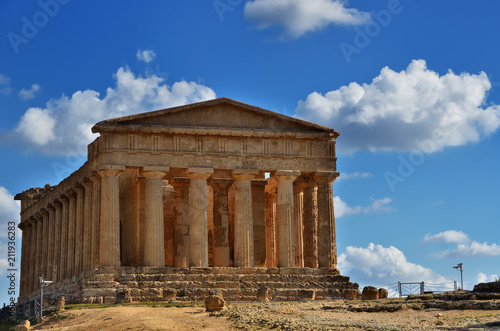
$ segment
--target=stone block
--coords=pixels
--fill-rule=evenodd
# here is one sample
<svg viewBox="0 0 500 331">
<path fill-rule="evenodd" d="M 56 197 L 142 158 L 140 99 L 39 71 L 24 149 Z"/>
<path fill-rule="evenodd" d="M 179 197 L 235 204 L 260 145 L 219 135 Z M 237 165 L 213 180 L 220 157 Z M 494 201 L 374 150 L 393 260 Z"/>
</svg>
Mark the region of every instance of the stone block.
<svg viewBox="0 0 500 331">
<path fill-rule="evenodd" d="M 362 292 L 362 300 L 375 300 L 379 298 L 379 292 L 377 288 L 370 286 L 365 286 Z"/>
<path fill-rule="evenodd" d="M 224 300 L 221 296 L 211 295 L 206 298 L 205 302 L 206 310 L 210 312 L 219 311 L 223 310 L 225 305 L 225 301 Z"/>
</svg>

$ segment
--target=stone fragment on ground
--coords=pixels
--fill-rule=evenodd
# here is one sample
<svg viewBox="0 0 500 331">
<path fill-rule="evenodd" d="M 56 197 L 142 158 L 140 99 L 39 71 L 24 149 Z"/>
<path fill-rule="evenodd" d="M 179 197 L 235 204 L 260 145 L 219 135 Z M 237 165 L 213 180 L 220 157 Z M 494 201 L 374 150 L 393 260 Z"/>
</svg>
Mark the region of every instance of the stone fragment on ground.
<svg viewBox="0 0 500 331">
<path fill-rule="evenodd" d="M 225 303 L 224 299 L 220 296 L 216 295 L 211 295 L 206 298 L 205 302 L 205 306 L 207 311 L 210 312 L 220 311 L 224 309 Z"/>
</svg>

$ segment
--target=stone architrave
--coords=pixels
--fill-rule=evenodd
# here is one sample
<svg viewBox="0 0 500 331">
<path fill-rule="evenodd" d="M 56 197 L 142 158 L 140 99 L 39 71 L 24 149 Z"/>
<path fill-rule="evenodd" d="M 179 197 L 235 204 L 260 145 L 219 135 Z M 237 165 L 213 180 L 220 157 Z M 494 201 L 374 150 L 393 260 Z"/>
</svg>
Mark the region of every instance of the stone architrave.
<svg viewBox="0 0 500 331">
<path fill-rule="evenodd" d="M 92 231 L 92 195 L 93 183 L 89 180 L 87 180 L 81 183 L 84 188 L 84 213 L 83 226 L 82 257 L 82 271 L 84 272 L 90 270 L 91 266 L 91 257 L 92 251 L 91 247 L 92 241 Z"/>
<path fill-rule="evenodd" d="M 303 234 L 304 250 L 304 267 L 313 268 L 318 268 L 318 188 L 313 176 L 310 175 L 304 178 L 305 184 L 304 191 L 303 206 L 304 210 L 303 217 L 303 226 L 304 230 Z"/>
<path fill-rule="evenodd" d="M 83 254 L 83 243 L 84 239 L 83 236 L 84 214 L 84 188 L 79 186 L 72 189 L 76 193 L 75 226 L 75 251 L 74 260 L 75 260 L 73 272 L 74 275 L 78 275 L 82 272 Z"/>
<path fill-rule="evenodd" d="M 277 215 L 278 247 L 278 267 L 295 267 L 295 229 L 294 206 L 293 201 L 294 197 L 293 192 L 293 181 L 300 175 L 300 171 L 279 170 L 275 173 L 274 177 L 278 183 Z"/>
<path fill-rule="evenodd" d="M 235 191 L 234 227 L 234 267 L 254 267 L 254 250 L 253 227 L 252 202 L 251 185 L 251 180 L 260 173 L 258 170 L 239 169 L 233 171 L 232 175 L 234 179 Z"/>
<path fill-rule="evenodd" d="M 207 212 L 208 205 L 207 198 L 207 180 L 213 172 L 213 168 L 188 168 L 188 176 L 190 180 L 189 199 L 189 220 L 190 244 L 189 251 L 190 257 L 189 259 L 191 267 L 208 267 L 208 247 Z"/>
<path fill-rule="evenodd" d="M 233 179 L 214 179 L 210 182 L 214 192 L 213 199 L 213 212 L 214 234 L 213 263 L 215 267 L 230 267 L 229 219 L 229 212 L 228 189 L 233 183 Z"/>
<path fill-rule="evenodd" d="M 122 166 L 112 165 L 98 170 L 98 174 L 102 177 L 101 182 L 100 228 L 99 249 L 99 266 L 120 266 L 120 224 L 119 191 L 119 184 L 118 177 L 125 168 Z"/>
<path fill-rule="evenodd" d="M 190 241 L 189 218 L 189 187 L 190 183 L 188 178 L 176 177 L 171 180 L 170 183 L 174 188 L 174 267 L 189 267 L 189 249 Z"/>
<path fill-rule="evenodd" d="M 168 167 L 148 167 L 142 168 L 142 175 L 146 178 L 145 203 L 145 236 L 146 236 L 144 252 L 144 265 L 160 267 L 165 266 L 164 235 L 163 206 L 163 196 L 162 181 L 169 169 Z"/>
<path fill-rule="evenodd" d="M 336 251 L 336 243 L 335 224 L 333 200 L 333 189 L 332 187 L 333 181 L 340 175 L 336 172 L 316 172 L 314 176 L 318 184 L 318 262 L 320 268 L 336 268 L 336 260 L 337 256 Z"/>
</svg>

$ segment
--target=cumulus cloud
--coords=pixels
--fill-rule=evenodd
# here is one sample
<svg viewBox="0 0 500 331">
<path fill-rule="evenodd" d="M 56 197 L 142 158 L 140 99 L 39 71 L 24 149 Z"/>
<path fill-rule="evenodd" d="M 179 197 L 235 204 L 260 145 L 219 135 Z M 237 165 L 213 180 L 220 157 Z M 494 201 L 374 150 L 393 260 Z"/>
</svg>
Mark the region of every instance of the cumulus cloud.
<svg viewBox="0 0 500 331">
<path fill-rule="evenodd" d="M 428 69 L 425 60 L 413 60 L 406 69 L 398 72 L 386 67 L 369 83 L 360 84 L 353 82 L 323 95 L 317 92 L 310 93 L 305 101 L 299 101 L 295 116 L 331 127 L 341 132 L 339 140 L 339 151 L 345 153 L 352 153 L 359 150 L 382 151 L 423 151 L 427 153 L 435 152 L 451 146 L 459 146 L 476 142 L 496 131 L 500 125 L 500 105 L 486 105 L 487 92 L 491 89 L 491 84 L 485 72 L 478 74 L 462 73 L 457 75 L 450 70 L 443 75 Z"/>
<path fill-rule="evenodd" d="M 449 250 L 445 250 L 440 253 L 434 254 L 435 257 L 444 258 L 457 258 L 480 257 L 493 257 L 500 256 L 500 246 L 494 243 L 493 244 L 489 244 L 486 242 L 481 243 L 476 241 L 471 241 L 473 242 L 463 244 L 459 244 L 455 249 Z"/>
<path fill-rule="evenodd" d="M 344 180 L 360 178 L 362 179 L 372 177 L 373 175 L 373 174 L 366 172 L 361 173 L 359 172 L 355 172 L 353 173 L 341 173 L 340 177 L 337 178 L 336 181 L 337 182 Z"/>
<path fill-rule="evenodd" d="M 366 248 L 360 247 L 348 246 L 338 258 L 338 267 L 342 274 L 347 274 L 351 277 L 352 281 L 369 285 L 383 285 L 395 283 L 399 281 L 406 282 L 418 282 L 441 283 L 448 282 L 449 280 L 430 269 L 418 264 L 409 262 L 402 251 L 393 246 L 387 247 L 370 243 Z"/>
<path fill-rule="evenodd" d="M 345 25 L 358 25 L 366 23 L 370 20 L 370 14 L 358 10 L 354 8 L 346 8 L 344 1 L 336 0 L 254 0 L 246 3 L 244 10 L 245 18 L 253 21 L 258 29 L 265 29 L 274 26 L 278 26 L 283 28 L 288 36 L 292 38 L 297 38 L 307 33 L 323 29 L 332 24 Z"/>
<path fill-rule="evenodd" d="M 470 241 L 468 235 L 461 231 L 450 230 L 448 231 L 441 232 L 437 234 L 429 234 L 431 233 L 426 234 L 423 240 L 424 243 L 433 243 L 437 242 L 450 243 L 465 243 Z"/>
<path fill-rule="evenodd" d="M 170 86 L 166 84 L 164 78 L 153 75 L 142 77 L 136 75 L 128 68 L 120 67 L 114 76 L 116 80 L 116 86 L 107 88 L 105 95 L 101 97 L 99 92 L 92 90 L 77 91 L 70 96 L 63 95 L 48 101 L 44 108 L 29 108 L 21 118 L 15 130 L 10 133 L 17 136 L 8 140 L 18 139 L 25 142 L 27 147 L 46 154 L 55 155 L 86 155 L 86 146 L 97 136 L 91 133 L 91 127 L 100 120 L 110 118 L 208 100 L 216 97 L 215 92 L 210 88 L 194 82 L 180 81 Z"/>
<path fill-rule="evenodd" d="M 493 274 L 493 275 L 488 276 L 485 274 L 480 272 L 477 276 L 477 283 L 480 283 L 493 282 L 498 280 L 498 276 Z"/>
<path fill-rule="evenodd" d="M 10 77 L 6 76 L 8 75 L 0 74 L 0 94 L 6 95 L 10 95 L 14 89 L 7 85 L 11 84 L 10 83 Z"/>
<path fill-rule="evenodd" d="M 18 94 L 20 98 L 24 100 L 28 100 L 34 98 L 36 94 L 40 89 L 40 86 L 37 84 L 32 84 L 30 89 L 21 89 Z"/>
<path fill-rule="evenodd" d="M 364 207 L 360 206 L 351 207 L 346 204 L 339 196 L 334 196 L 334 200 L 335 216 L 338 218 L 345 216 L 359 214 L 366 214 L 378 212 L 391 212 L 395 210 L 389 205 L 393 200 L 389 198 L 377 199 L 371 199 L 372 203 L 369 205 Z"/>
<path fill-rule="evenodd" d="M 136 55 L 138 59 L 147 63 L 153 61 L 156 56 L 156 54 L 154 51 L 150 50 L 138 50 Z"/>
</svg>

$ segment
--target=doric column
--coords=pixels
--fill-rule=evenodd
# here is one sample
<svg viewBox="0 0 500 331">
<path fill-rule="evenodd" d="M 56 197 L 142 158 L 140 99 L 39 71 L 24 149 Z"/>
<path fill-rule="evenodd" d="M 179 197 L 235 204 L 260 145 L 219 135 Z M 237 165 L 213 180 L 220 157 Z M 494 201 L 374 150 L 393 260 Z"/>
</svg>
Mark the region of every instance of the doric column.
<svg viewBox="0 0 500 331">
<path fill-rule="evenodd" d="M 37 213 L 35 217 L 37 225 L 36 242 L 36 255 L 35 276 L 33 280 L 34 282 L 34 290 L 38 290 L 40 286 L 39 277 L 42 276 L 42 266 L 43 256 L 42 252 L 43 230 L 43 218 L 41 214 Z"/>
<path fill-rule="evenodd" d="M 65 196 L 61 196 L 59 199 L 62 205 L 61 226 L 61 236 L 60 253 L 59 276 L 59 280 L 63 280 L 67 278 L 68 275 L 67 270 L 67 263 L 68 241 L 68 231 L 69 209 L 69 199 Z"/>
<path fill-rule="evenodd" d="M 317 184 L 313 177 L 314 176 L 309 176 L 305 178 L 307 184 L 304 189 L 304 197 L 303 206 L 304 204 L 303 222 L 304 236 L 303 234 L 304 248 L 304 266 L 310 268 L 318 268 L 318 189 Z"/>
<path fill-rule="evenodd" d="M 84 195 L 84 207 L 83 230 L 82 253 L 83 253 L 82 260 L 82 271 L 84 272 L 90 270 L 91 266 L 91 256 L 92 252 L 91 248 L 92 222 L 92 193 L 93 183 L 89 180 L 87 180 L 81 183 L 85 190 Z"/>
<path fill-rule="evenodd" d="M 169 183 L 174 187 L 174 264 L 175 267 L 189 267 L 189 248 L 190 242 L 189 219 L 189 178 L 174 177 Z"/>
<path fill-rule="evenodd" d="M 55 240 L 54 242 L 55 236 L 55 209 L 52 204 L 47 207 L 48 214 L 48 237 L 45 239 L 48 241 L 47 260 L 47 267 L 45 275 L 45 279 L 50 281 L 54 281 L 53 277 L 54 263 L 54 252 Z"/>
<path fill-rule="evenodd" d="M 266 194 L 266 207 L 265 211 L 266 215 L 266 267 L 277 267 L 277 247 L 276 243 L 277 235 L 276 227 L 277 213 L 277 193 L 275 187 Z"/>
<path fill-rule="evenodd" d="M 213 265 L 215 267 L 230 267 L 230 254 L 229 231 L 228 189 L 233 182 L 233 179 L 213 179 L 210 184 L 213 189 L 213 216 L 214 230 Z"/>
<path fill-rule="evenodd" d="M 27 293 L 29 271 L 30 259 L 30 253 L 29 249 L 30 245 L 30 225 L 26 222 L 19 223 L 19 227 L 22 231 L 22 235 L 21 258 L 21 268 L 20 291 L 20 297 L 21 299 L 25 297 Z"/>
<path fill-rule="evenodd" d="M 100 226 L 99 261 L 99 266 L 121 266 L 120 255 L 120 224 L 119 191 L 119 176 L 125 168 L 124 166 L 108 166 L 97 171 L 102 178 L 101 184 Z"/>
<path fill-rule="evenodd" d="M 233 171 L 232 175 L 235 181 L 235 198 L 234 221 L 234 267 L 254 267 L 254 247 L 253 224 L 252 205 L 251 180 L 258 174 L 258 170 L 251 170 L 239 169 Z"/>
<path fill-rule="evenodd" d="M 190 246 L 189 250 L 190 258 L 190 266 L 195 267 L 208 267 L 208 244 L 207 221 L 207 180 L 213 172 L 213 168 L 188 168 L 188 176 L 190 180 L 189 199 L 189 214 L 190 236 Z"/>
<path fill-rule="evenodd" d="M 278 235 L 278 267 L 295 267 L 295 224 L 293 200 L 293 182 L 300 173 L 299 171 L 276 171 L 275 176 L 274 176 L 278 183 L 277 215 Z"/>
<path fill-rule="evenodd" d="M 91 268 L 94 269 L 99 266 L 99 258 L 100 236 L 101 198 L 101 178 L 98 174 L 94 174 L 89 177 L 93 184 L 92 191 L 92 204 L 91 239 Z"/>
<path fill-rule="evenodd" d="M 304 268 L 303 249 L 303 208 L 304 186 L 300 183 L 295 182 L 293 186 L 294 190 L 294 206 L 295 228 L 295 266 L 300 268 Z"/>
<path fill-rule="evenodd" d="M 251 182 L 252 188 L 252 205 L 254 249 L 254 267 L 265 267 L 266 259 L 266 222 L 265 207 L 266 203 L 265 198 L 265 188 L 268 183 L 268 180 L 254 180 Z"/>
<path fill-rule="evenodd" d="M 76 202 L 75 237 L 75 254 L 74 258 L 75 262 L 73 275 L 78 275 L 82 272 L 83 248 L 83 239 L 84 205 L 84 188 L 79 186 L 72 189 L 76 194 Z"/>
<path fill-rule="evenodd" d="M 70 278 L 74 276 L 75 260 L 75 246 L 76 214 L 76 195 L 73 190 L 69 190 L 66 195 L 69 199 L 68 225 L 68 229 L 67 252 L 66 250 L 67 258 L 67 266 L 66 277 Z"/>
<path fill-rule="evenodd" d="M 30 266 L 29 271 L 30 269 L 28 284 L 29 284 L 27 294 L 32 292 L 36 289 L 35 285 L 39 283 L 37 277 L 36 271 L 37 255 L 37 222 L 34 218 L 30 218 L 29 222 L 31 230 L 30 241 L 30 260 L 29 262 Z"/>
<path fill-rule="evenodd" d="M 54 256 L 52 274 L 52 280 L 55 282 L 60 280 L 61 256 L 61 244 L 62 240 L 61 238 L 62 216 L 62 203 L 59 201 L 55 201 L 52 203 L 55 209 L 55 217 L 54 236 Z"/>
<path fill-rule="evenodd" d="M 41 246 L 42 244 L 41 251 L 41 261 L 40 276 L 43 276 L 45 280 L 46 278 L 47 280 L 48 270 L 48 245 L 49 223 L 49 215 L 47 210 L 42 208 L 40 212 L 42 216 L 43 229 L 41 241 Z"/>
<path fill-rule="evenodd" d="M 319 267 L 330 268 L 336 268 L 337 257 L 336 246 L 335 224 L 333 200 L 333 190 L 332 186 L 333 182 L 338 176 L 338 172 L 315 172 L 315 178 L 318 184 L 318 247 Z"/>
<path fill-rule="evenodd" d="M 145 189 L 145 233 L 146 237 L 144 255 L 144 265 L 161 267 L 165 265 L 164 234 L 163 207 L 163 197 L 162 180 L 170 169 L 165 167 L 143 167 L 142 172 L 143 176 L 146 178 Z"/>
</svg>

